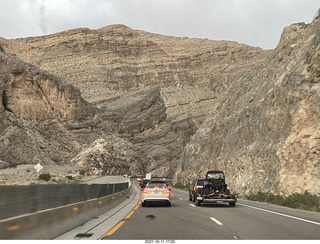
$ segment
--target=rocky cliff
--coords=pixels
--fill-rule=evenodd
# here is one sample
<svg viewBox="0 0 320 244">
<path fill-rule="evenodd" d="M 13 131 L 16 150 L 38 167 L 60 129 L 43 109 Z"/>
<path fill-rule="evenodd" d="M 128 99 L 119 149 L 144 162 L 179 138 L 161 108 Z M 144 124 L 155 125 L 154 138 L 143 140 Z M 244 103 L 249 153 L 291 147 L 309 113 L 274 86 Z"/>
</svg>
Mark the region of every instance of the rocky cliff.
<svg viewBox="0 0 320 244">
<path fill-rule="evenodd" d="M 313 193 L 320 193 L 319 147 L 319 18 L 308 24 L 299 23 L 285 28 L 278 46 L 273 50 L 264 50 L 229 41 L 214 41 L 202 39 L 169 37 L 140 31 L 121 25 L 108 26 L 97 30 L 77 29 L 45 36 L 10 40 L 0 39 L 1 51 L 1 74 L 0 139 L 3 143 L 0 149 L 0 161 L 3 167 L 22 163 L 26 160 L 34 162 L 40 161 L 53 164 L 78 164 L 92 174 L 142 174 L 149 172 L 164 176 L 174 176 L 174 182 L 188 183 L 193 177 L 204 176 L 207 169 L 224 169 L 231 190 L 244 194 L 260 191 L 269 191 L 286 195 L 307 190 Z"/>
<path fill-rule="evenodd" d="M 0 109 L 0 168 L 12 167 L 21 164 L 33 164 L 37 163 L 59 165 L 80 163 L 76 156 L 86 150 L 93 143 L 100 140 L 109 139 L 110 135 L 99 129 L 101 121 L 98 108 L 89 103 L 82 98 L 79 89 L 63 81 L 58 77 L 20 60 L 15 56 L 6 52 L 1 47 L 0 54 L 0 96 L 1 100 Z M 111 173 L 128 173 L 132 171 L 139 172 L 142 159 L 131 150 L 127 152 L 121 157 L 114 157 L 110 166 L 109 161 L 104 162 L 103 169 L 112 168 Z M 112 147 L 106 147 L 101 150 L 101 154 L 115 155 L 120 150 Z M 92 165 L 85 165 L 82 167 L 90 173 L 98 173 L 91 170 Z M 113 166 L 123 161 L 127 162 L 125 167 L 116 166 L 117 172 Z M 122 141 L 115 136 L 111 136 L 113 143 Z M 90 156 L 96 159 L 98 155 L 94 152 Z M 122 148 L 125 149 L 126 143 L 122 142 Z M 129 160 L 135 165 L 130 167 Z M 106 169 L 106 173 L 111 172 Z"/>
<path fill-rule="evenodd" d="M 1 143 L 0 152 L 1 166 L 4 167 L 31 162 L 35 163 L 44 161 L 58 163 L 64 158 L 68 158 L 73 150 L 77 151 L 79 144 L 65 129 L 61 123 L 72 123 L 94 118 L 97 109 L 81 98 L 79 90 L 70 85 L 64 84 L 56 77 L 29 64 L 24 63 L 16 57 L 7 53 L 1 48 L 0 55 L 0 96 L 1 100 L 0 109 L 0 136 Z"/>
<path fill-rule="evenodd" d="M 3 48 L 9 52 L 13 53 L 23 60 L 49 72 L 80 89 L 81 95 L 97 109 L 95 133 L 113 133 L 135 145 L 139 153 L 143 157 L 144 171 L 140 173 L 151 171 L 156 174 L 172 176 L 176 168 L 176 161 L 180 156 L 186 143 L 199 127 L 211 109 L 219 104 L 219 100 L 232 82 L 244 74 L 248 68 L 253 66 L 256 58 L 265 51 L 261 49 L 234 42 L 168 37 L 134 30 L 122 25 L 113 25 L 96 30 L 84 29 L 77 29 L 46 36 L 0 41 Z M 80 130 L 70 123 L 67 128 L 81 138 L 88 134 L 85 128 Z M 88 145 L 96 140 L 95 135 L 89 142 L 80 141 Z"/>
<path fill-rule="evenodd" d="M 319 109 L 320 97 L 319 75 L 320 53 L 320 21 L 317 17 L 310 25 L 302 23 L 292 25 L 284 29 L 278 46 L 245 75 L 231 86 L 222 102 L 207 118 L 185 148 L 178 164 L 178 169 L 175 175 L 176 181 L 188 182 L 192 177 L 203 176 L 208 169 L 220 169 L 225 170 L 231 190 L 245 194 L 260 191 L 266 191 L 286 195 L 296 192 L 302 193 L 306 190 L 317 195 L 320 191 L 320 166 L 319 162 L 320 146 L 320 113 Z"/>
</svg>

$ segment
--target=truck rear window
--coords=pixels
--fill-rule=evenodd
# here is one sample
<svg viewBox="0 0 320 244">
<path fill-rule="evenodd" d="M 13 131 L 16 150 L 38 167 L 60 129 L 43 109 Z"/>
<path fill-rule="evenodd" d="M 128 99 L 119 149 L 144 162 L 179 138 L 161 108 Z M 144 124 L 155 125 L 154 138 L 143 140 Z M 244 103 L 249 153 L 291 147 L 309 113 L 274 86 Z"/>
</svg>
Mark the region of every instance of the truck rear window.
<svg viewBox="0 0 320 244">
<path fill-rule="evenodd" d="M 197 185 L 200 186 L 204 186 L 205 180 L 199 180 L 201 181 L 197 181 Z"/>
</svg>

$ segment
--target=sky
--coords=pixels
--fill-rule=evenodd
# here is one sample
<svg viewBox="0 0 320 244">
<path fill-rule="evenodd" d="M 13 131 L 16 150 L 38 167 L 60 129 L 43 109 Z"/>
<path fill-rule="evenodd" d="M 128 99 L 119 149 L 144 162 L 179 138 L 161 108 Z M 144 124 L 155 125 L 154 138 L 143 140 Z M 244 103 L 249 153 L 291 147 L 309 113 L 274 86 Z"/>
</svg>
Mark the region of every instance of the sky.
<svg viewBox="0 0 320 244">
<path fill-rule="evenodd" d="M 143 30 L 154 33 L 179 37 L 186 36 L 190 38 L 207 38 L 213 40 L 228 40 L 268 49 L 274 49 L 279 41 L 283 28 L 294 23 L 302 22 L 309 23 L 314 19 L 320 6 L 320 0 L 0 0 L 0 36 L 7 39 L 25 37 L 46 35 L 72 29 L 86 27 L 92 29 L 96 29 L 113 24 L 123 24 L 134 29 Z"/>
</svg>

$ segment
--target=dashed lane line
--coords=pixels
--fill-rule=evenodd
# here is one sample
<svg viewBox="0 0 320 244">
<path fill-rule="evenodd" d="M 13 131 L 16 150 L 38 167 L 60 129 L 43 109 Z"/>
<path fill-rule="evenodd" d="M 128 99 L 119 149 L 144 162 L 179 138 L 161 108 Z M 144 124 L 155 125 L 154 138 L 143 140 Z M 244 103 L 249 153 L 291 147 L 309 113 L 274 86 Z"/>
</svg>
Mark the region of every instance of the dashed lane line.
<svg viewBox="0 0 320 244">
<path fill-rule="evenodd" d="M 217 225 L 223 225 L 223 223 L 222 223 L 218 220 L 212 217 L 209 218 L 214 221 Z"/>
</svg>

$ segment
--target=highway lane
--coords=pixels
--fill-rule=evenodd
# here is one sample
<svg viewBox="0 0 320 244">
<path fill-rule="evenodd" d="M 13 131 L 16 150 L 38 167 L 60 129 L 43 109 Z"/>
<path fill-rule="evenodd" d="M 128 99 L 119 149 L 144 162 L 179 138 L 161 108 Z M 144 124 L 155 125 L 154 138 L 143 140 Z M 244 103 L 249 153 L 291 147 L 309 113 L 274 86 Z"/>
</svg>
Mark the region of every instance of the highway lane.
<svg viewBox="0 0 320 244">
<path fill-rule="evenodd" d="M 128 218 L 123 223 L 112 235 L 103 237 L 106 240 L 122 240 L 126 239 L 133 240 L 202 240 L 225 239 L 232 240 L 236 239 L 255 240 L 270 240 L 274 239 L 279 240 L 320 240 L 320 213 L 316 213 L 292 209 L 273 205 L 242 200 L 241 199 L 235 207 L 229 207 L 227 203 L 221 204 L 209 204 L 198 207 L 188 200 L 188 192 L 175 189 L 173 189 L 172 203 L 171 207 L 150 206 L 142 208 L 141 206 Z"/>
</svg>

